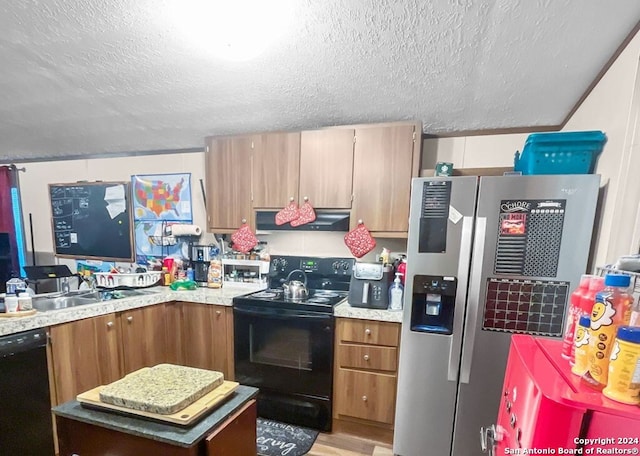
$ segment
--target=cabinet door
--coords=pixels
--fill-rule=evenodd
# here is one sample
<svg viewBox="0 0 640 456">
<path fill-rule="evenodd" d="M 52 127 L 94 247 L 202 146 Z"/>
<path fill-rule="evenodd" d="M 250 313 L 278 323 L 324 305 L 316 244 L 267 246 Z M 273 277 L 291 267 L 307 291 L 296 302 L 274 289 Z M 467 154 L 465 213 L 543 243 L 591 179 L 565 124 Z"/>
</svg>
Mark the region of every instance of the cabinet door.
<svg viewBox="0 0 640 456">
<path fill-rule="evenodd" d="M 389 375 L 365 372 L 339 368 L 337 376 L 337 385 L 335 389 L 335 398 L 336 410 L 338 414 L 387 424 L 392 424 L 394 420 L 395 408 L 395 397 L 396 379 L 395 375 Z"/>
<path fill-rule="evenodd" d="M 240 226 L 244 219 L 251 225 L 253 221 L 253 214 L 251 198 L 251 171 L 252 147 L 255 139 L 260 137 L 248 136 L 222 138 L 216 137 L 207 137 L 206 168 L 207 194 L 207 212 L 208 230 L 218 232 L 232 232 Z"/>
<path fill-rule="evenodd" d="M 291 198 L 298 200 L 299 171 L 300 167 L 300 132 L 291 133 L 267 133 L 260 135 L 260 141 L 254 146 L 252 173 L 253 199 L 253 207 L 258 209 L 267 208 L 283 208 L 288 204 Z"/>
<path fill-rule="evenodd" d="M 119 314 L 122 337 L 124 375 L 144 367 L 153 366 L 167 361 L 167 352 L 169 347 L 167 329 L 167 318 L 164 303 L 123 312 Z"/>
<path fill-rule="evenodd" d="M 230 417 L 206 438 L 207 456 L 256 456 L 256 429 L 257 409 L 255 400 L 251 400 L 237 412 Z"/>
<path fill-rule="evenodd" d="M 307 197 L 314 208 L 351 208 L 353 169 L 354 130 L 336 128 L 313 131 L 302 131 L 301 136 L 300 161 L 300 178 L 299 193 L 301 204 Z"/>
<path fill-rule="evenodd" d="M 357 227 L 358 220 L 362 220 L 369 231 L 378 232 L 382 235 L 401 232 L 406 236 L 408 229 L 411 178 L 417 176 L 419 157 L 414 157 L 414 130 L 418 143 L 421 131 L 415 131 L 415 124 L 357 128 L 354 152 L 354 174 L 353 178 L 354 198 L 352 205 L 351 228 Z M 420 154 L 418 146 L 416 154 Z"/>
<path fill-rule="evenodd" d="M 120 365 L 119 333 L 115 314 L 105 315 L 76 321 L 51 327 L 49 332 L 50 338 L 51 357 L 56 395 L 56 403 L 60 404 L 73 399 L 79 394 L 95 387 L 108 384 L 121 378 Z"/>
<path fill-rule="evenodd" d="M 228 342 L 233 336 L 228 330 L 227 317 L 227 309 L 222 306 L 183 302 L 182 309 L 184 360 L 184 365 L 223 372 L 225 379 L 233 378 L 233 353 L 229 361 Z"/>
<path fill-rule="evenodd" d="M 165 360 L 165 362 L 180 365 L 184 365 L 184 353 L 182 331 L 182 327 L 181 302 L 173 301 L 164 304 L 166 313 L 167 335 L 167 350 Z"/>
</svg>

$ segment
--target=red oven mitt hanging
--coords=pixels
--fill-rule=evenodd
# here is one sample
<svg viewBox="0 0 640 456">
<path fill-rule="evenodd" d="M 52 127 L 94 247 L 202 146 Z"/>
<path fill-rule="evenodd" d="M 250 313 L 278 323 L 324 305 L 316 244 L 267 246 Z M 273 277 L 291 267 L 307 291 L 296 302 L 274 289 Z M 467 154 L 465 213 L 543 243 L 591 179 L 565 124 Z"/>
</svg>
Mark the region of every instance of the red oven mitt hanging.
<svg viewBox="0 0 640 456">
<path fill-rule="evenodd" d="M 289 205 L 284 208 L 277 213 L 275 217 L 275 223 L 279 226 L 297 219 L 299 216 L 299 209 L 297 203 L 291 198 Z"/>
<path fill-rule="evenodd" d="M 258 244 L 258 240 L 257 238 L 246 223 L 243 223 L 241 227 L 235 232 L 231 235 L 231 239 L 233 243 L 233 248 L 238 251 L 245 254 L 250 252 L 252 248 Z"/>
<path fill-rule="evenodd" d="M 305 201 L 299 210 L 299 217 L 294 220 L 290 223 L 292 227 L 296 227 L 308 223 L 313 222 L 316 218 L 316 214 L 314 209 L 310 203 L 308 202 L 308 198 L 305 197 Z"/>
<path fill-rule="evenodd" d="M 363 221 L 359 221 L 358 226 L 354 229 L 347 233 L 344 237 L 345 244 L 356 258 L 360 258 L 375 248 L 376 244 L 375 240 L 362 222 Z"/>
</svg>

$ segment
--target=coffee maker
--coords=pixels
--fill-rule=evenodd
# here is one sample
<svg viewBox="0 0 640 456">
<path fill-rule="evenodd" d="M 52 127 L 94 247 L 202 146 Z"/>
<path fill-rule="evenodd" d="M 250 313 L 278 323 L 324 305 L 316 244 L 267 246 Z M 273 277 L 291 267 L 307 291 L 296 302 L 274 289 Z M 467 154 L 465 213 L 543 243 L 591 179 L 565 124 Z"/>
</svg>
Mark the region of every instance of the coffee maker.
<svg viewBox="0 0 640 456">
<path fill-rule="evenodd" d="M 194 272 L 194 280 L 198 286 L 205 287 L 207 286 L 209 265 L 211 260 L 213 257 L 211 249 L 215 246 L 207 245 L 201 245 L 191 244 L 191 255 L 190 260 L 191 266 Z"/>
<path fill-rule="evenodd" d="M 376 309 L 387 309 L 389 304 L 389 288 L 393 280 L 394 274 L 392 265 L 384 265 L 381 263 L 370 263 L 358 262 L 354 264 L 353 271 L 350 282 L 348 303 L 354 307 L 360 307 Z"/>
</svg>

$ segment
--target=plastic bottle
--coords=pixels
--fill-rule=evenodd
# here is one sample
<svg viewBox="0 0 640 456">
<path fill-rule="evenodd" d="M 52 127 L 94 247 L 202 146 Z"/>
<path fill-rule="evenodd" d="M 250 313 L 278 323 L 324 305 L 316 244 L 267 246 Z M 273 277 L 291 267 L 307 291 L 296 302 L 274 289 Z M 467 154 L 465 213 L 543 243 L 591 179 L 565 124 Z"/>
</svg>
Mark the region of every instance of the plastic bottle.
<svg viewBox="0 0 640 456">
<path fill-rule="evenodd" d="M 636 405 L 640 404 L 640 327 L 624 326 L 620 326 L 617 331 L 616 339 L 610 356 L 610 360 L 607 385 L 603 391 L 603 395 L 616 401 L 632 405 Z"/>
<path fill-rule="evenodd" d="M 389 289 L 389 310 L 396 311 L 402 310 L 403 304 L 403 298 L 404 288 L 401 282 L 402 273 L 395 273 L 395 278 L 393 283 Z"/>
<path fill-rule="evenodd" d="M 580 312 L 578 317 L 578 321 L 581 316 L 586 315 L 590 317 L 597 293 L 601 291 L 605 288 L 604 282 L 605 278 L 601 276 L 590 276 L 589 283 L 587 291 L 580 296 L 580 305 L 579 303 Z M 572 349 L 569 362 L 573 365 L 575 358 L 575 346 L 572 346 Z"/>
<path fill-rule="evenodd" d="M 579 320 L 574 341 L 574 345 L 575 361 L 571 369 L 572 373 L 579 376 L 585 375 L 588 365 L 588 349 L 590 337 L 589 331 L 590 327 L 590 317 L 586 315 L 582 315 Z"/>
<path fill-rule="evenodd" d="M 406 266 L 407 266 L 406 262 L 406 258 L 405 256 L 401 256 L 400 261 L 397 268 L 397 272 L 401 274 L 401 282 L 404 286 L 405 283 L 406 271 Z"/>
<path fill-rule="evenodd" d="M 591 314 L 589 351 L 588 358 L 588 369 L 582 378 L 583 382 L 595 389 L 601 390 L 607 385 L 609 360 L 617 329 L 619 326 L 628 325 L 632 308 L 633 298 L 627 291 L 630 283 L 630 276 L 621 274 L 608 274 L 605 278 L 605 289 L 597 293 Z"/>
<path fill-rule="evenodd" d="M 577 324 L 581 314 L 581 298 L 588 290 L 590 280 L 592 276 L 587 274 L 583 274 L 580 279 L 578 287 L 570 294 L 570 304 L 564 332 L 562 350 L 562 357 L 571 361 L 574 357 L 572 355 Z"/>
<path fill-rule="evenodd" d="M 194 271 L 192 267 L 188 267 L 186 271 L 186 279 L 190 281 L 194 281 Z"/>
</svg>

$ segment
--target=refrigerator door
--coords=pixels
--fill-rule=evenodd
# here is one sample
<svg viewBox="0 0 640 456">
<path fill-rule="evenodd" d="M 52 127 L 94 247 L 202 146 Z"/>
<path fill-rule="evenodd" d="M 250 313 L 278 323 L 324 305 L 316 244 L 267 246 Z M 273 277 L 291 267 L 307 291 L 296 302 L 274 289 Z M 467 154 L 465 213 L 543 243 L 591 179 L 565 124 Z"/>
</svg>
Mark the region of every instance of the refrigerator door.
<svg viewBox="0 0 640 456">
<path fill-rule="evenodd" d="M 497 415 L 511 335 L 517 333 L 560 337 L 570 291 L 577 286 L 580 276 L 586 269 L 599 187 L 599 175 L 540 175 L 523 176 L 485 177 L 480 179 L 475 235 L 460 372 L 460 380 L 455 418 L 455 428 L 452 452 L 455 456 L 477 455 L 480 451 L 480 428 L 494 422 Z"/>
<path fill-rule="evenodd" d="M 403 321 L 401 339 L 393 454 L 404 456 L 432 455 L 437 456 L 450 454 L 457 385 L 470 257 L 477 185 L 477 177 L 434 178 L 414 178 L 412 185 Z"/>
</svg>

